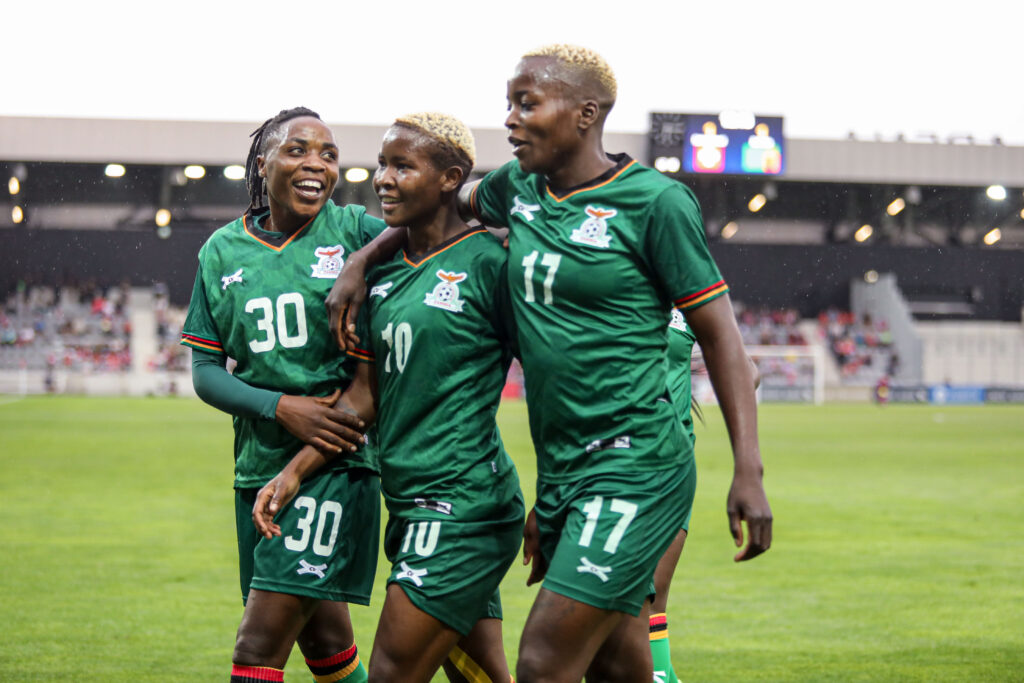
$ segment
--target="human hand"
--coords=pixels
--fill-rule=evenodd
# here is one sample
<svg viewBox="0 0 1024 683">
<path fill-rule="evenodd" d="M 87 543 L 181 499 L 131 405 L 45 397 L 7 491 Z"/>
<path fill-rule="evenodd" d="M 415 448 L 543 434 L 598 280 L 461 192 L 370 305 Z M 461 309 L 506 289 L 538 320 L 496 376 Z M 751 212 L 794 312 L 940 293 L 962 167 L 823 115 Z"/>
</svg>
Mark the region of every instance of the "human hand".
<svg viewBox="0 0 1024 683">
<path fill-rule="evenodd" d="M 343 451 L 354 452 L 362 442 L 365 423 L 355 414 L 334 406 L 341 392 L 337 390 L 331 396 L 319 397 L 283 395 L 277 404 L 276 420 L 292 434 L 306 443 L 322 451 L 339 453 Z"/>
<path fill-rule="evenodd" d="M 343 350 L 350 350 L 358 344 L 359 338 L 355 333 L 355 323 L 358 312 L 366 298 L 365 263 L 356 252 L 347 259 L 325 301 L 331 332 L 339 348 Z"/>
<path fill-rule="evenodd" d="M 295 474 L 286 470 L 280 473 L 258 491 L 252 512 L 252 520 L 259 534 L 267 539 L 281 535 L 281 529 L 273 520 L 278 511 L 290 502 L 298 490 L 301 479 Z"/>
<path fill-rule="evenodd" d="M 527 587 L 542 580 L 546 574 L 548 566 L 540 550 L 539 531 L 536 520 L 535 510 L 531 509 L 527 517 L 523 533 L 523 564 L 532 566 L 527 581 Z"/>
<path fill-rule="evenodd" d="M 727 500 L 727 508 L 730 530 L 736 546 L 742 548 L 734 557 L 734 561 L 738 562 L 750 560 L 765 552 L 770 548 L 772 539 L 772 513 L 764 489 L 760 473 L 752 473 L 744 474 L 738 473 L 734 476 Z M 744 536 L 742 524 L 745 520 L 749 534 L 749 543 L 743 548 Z"/>
</svg>

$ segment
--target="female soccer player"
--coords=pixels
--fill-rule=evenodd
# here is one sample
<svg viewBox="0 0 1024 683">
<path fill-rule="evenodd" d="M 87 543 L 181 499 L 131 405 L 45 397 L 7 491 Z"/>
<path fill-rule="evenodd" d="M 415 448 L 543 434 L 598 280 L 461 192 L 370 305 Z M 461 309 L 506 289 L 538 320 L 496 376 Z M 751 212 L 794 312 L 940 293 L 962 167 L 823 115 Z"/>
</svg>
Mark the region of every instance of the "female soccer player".
<svg viewBox="0 0 1024 683">
<path fill-rule="evenodd" d="M 471 170 L 475 155 L 472 135 L 462 123 L 447 115 L 427 113 L 399 118 L 385 136 L 373 181 L 388 225 L 401 227 L 407 238 L 405 250 L 369 272 L 370 295 L 360 327 L 362 344 L 349 353 L 372 364 L 374 371 L 361 373 L 341 398 L 369 422 L 376 416 L 382 488 L 389 513 L 384 546 L 393 567 L 368 669 L 372 681 L 428 681 L 457 645 L 494 682 L 510 679 L 501 643 L 499 586 L 522 539 L 524 508 L 515 467 L 503 447 L 494 419 L 511 357 L 513 335 L 510 326 L 505 250 L 486 230 L 469 228 L 459 217 L 456 194 Z M 280 533 L 271 518 L 290 498 L 295 482 L 327 457 L 308 447 L 260 493 L 252 513 L 257 528 L 266 535 Z"/>
<path fill-rule="evenodd" d="M 735 473 L 726 508 L 736 545 L 743 546 L 742 521 L 748 522 L 749 542 L 734 559 L 747 561 L 768 549 L 771 541 L 771 511 L 764 492 L 751 377 L 725 285 L 708 251 L 699 208 L 688 188 L 622 155 L 606 155 L 602 145 L 603 126 L 616 97 L 616 81 L 604 59 L 586 48 L 556 45 L 526 54 L 508 84 L 509 114 L 505 122 L 516 159 L 463 190 L 472 212 L 485 224 L 509 227 L 509 280 L 523 363 L 532 436 L 538 459 L 537 503 L 528 518 L 523 554 L 533 564 L 530 581 L 544 580 L 521 637 L 517 674 L 520 683 L 539 681 L 651 681 L 652 669 L 648 635 L 650 582 L 657 562 L 680 529 L 693 492 L 692 449 L 681 428 L 679 409 L 668 393 L 665 363 L 667 312 L 672 306 L 684 311 L 702 348 L 734 447 Z M 338 336 L 347 329 L 336 326 L 366 263 L 384 248 L 377 246 L 350 259 L 351 275 L 327 297 Z"/>
<path fill-rule="evenodd" d="M 353 450 L 361 435 L 345 426 L 359 426 L 359 421 L 332 406 L 338 390 L 348 385 L 354 367 L 331 344 L 322 300 L 340 270 L 345 257 L 383 229 L 382 221 L 366 216 L 362 207 L 339 207 L 329 200 L 338 178 L 338 150 L 331 130 L 308 108 L 284 110 L 255 131 L 246 169 L 251 206 L 244 216 L 215 232 L 200 250 L 198 273 L 181 342 L 193 349 L 193 381 L 200 398 L 234 416 L 236 515 L 242 597 L 245 608 L 235 644 L 231 681 L 282 681 L 284 666 L 296 640 L 317 680 L 358 682 L 367 676 L 358 658 L 346 601 L 367 604 L 376 568 L 379 528 L 379 482 L 374 463 L 360 450 L 304 483 L 295 506 L 280 516 L 283 538 L 261 539 L 249 522 L 255 494 L 307 442 L 328 450 Z M 233 375 L 224 368 L 228 356 L 238 361 Z"/>
</svg>

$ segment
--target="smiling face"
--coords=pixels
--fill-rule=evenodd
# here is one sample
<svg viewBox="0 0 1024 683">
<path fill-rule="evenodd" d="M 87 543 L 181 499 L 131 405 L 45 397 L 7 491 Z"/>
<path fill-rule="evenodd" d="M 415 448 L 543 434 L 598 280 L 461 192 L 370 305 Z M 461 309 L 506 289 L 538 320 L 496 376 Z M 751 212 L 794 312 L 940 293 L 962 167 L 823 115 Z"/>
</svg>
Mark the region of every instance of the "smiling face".
<svg viewBox="0 0 1024 683">
<path fill-rule="evenodd" d="M 383 140 L 378 160 L 378 167 L 373 176 L 373 187 L 381 202 L 382 213 L 385 221 L 391 227 L 417 227 L 432 220 L 445 199 L 442 194 L 457 189 L 457 181 L 453 182 L 446 171 L 437 167 L 431 155 L 431 142 L 425 134 L 405 126 L 395 125 L 388 130 Z"/>
<path fill-rule="evenodd" d="M 505 125 L 509 132 L 509 141 L 513 146 L 513 152 L 524 171 L 551 176 L 567 164 L 581 144 L 579 102 L 572 95 L 572 88 L 557 60 L 549 57 L 527 57 L 520 61 L 512 78 L 508 83 L 508 114 Z"/>
<path fill-rule="evenodd" d="M 299 117 L 284 123 L 279 134 L 268 140 L 264 153 L 257 158 L 259 175 L 265 177 L 274 230 L 289 232 L 299 227 L 317 214 L 332 194 L 339 176 L 338 151 L 333 134 L 323 122 L 313 117 Z"/>
</svg>

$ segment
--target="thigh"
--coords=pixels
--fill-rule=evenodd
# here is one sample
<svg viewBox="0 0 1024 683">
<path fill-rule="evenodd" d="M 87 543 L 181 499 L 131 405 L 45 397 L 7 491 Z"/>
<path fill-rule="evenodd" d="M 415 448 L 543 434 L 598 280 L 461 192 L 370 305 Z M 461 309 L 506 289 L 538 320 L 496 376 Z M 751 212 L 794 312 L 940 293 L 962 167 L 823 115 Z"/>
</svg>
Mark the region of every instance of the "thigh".
<svg viewBox="0 0 1024 683">
<path fill-rule="evenodd" d="M 598 608 L 554 592 L 541 588 L 531 609 L 520 642 L 515 678 L 522 683 L 533 683 L 537 681 L 575 683 L 581 681 L 594 657 L 604 642 L 626 616 L 623 612 Z"/>
<path fill-rule="evenodd" d="M 460 637 L 459 633 L 436 618 L 421 610 L 409 600 L 402 586 L 392 583 L 388 587 L 378 626 L 370 659 L 369 680 L 382 682 L 399 681 L 412 683 L 429 681 Z"/>
<path fill-rule="evenodd" d="M 656 614 L 665 612 L 667 608 L 668 595 L 671 581 L 686 540 L 688 532 L 684 529 L 680 529 L 672 543 L 664 553 L 659 561 L 654 574 L 655 595 L 651 611 Z"/>
<path fill-rule="evenodd" d="M 586 677 L 587 683 L 648 683 L 653 680 L 653 663 L 649 635 L 649 611 L 646 606 L 638 616 L 625 615 L 619 622 L 614 630 L 603 642 L 594 656 L 587 670 Z"/>
<path fill-rule="evenodd" d="M 292 502 L 279 512 L 275 520 L 281 527 L 282 535 L 271 539 L 260 538 L 254 550 L 252 588 L 315 598 L 322 600 L 368 604 L 376 569 L 379 533 L 379 478 L 364 470 L 334 470 L 305 481 Z"/>
</svg>

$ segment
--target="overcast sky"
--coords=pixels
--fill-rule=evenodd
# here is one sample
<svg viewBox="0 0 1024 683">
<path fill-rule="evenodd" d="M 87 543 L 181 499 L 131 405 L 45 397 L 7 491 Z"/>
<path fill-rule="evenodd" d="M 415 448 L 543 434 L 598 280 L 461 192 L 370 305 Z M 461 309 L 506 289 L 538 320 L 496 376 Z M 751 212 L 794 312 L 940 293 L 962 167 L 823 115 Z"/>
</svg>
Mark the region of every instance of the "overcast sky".
<svg viewBox="0 0 1024 683">
<path fill-rule="evenodd" d="M 430 109 L 448 111 L 475 127 L 500 127 L 504 117 L 506 81 L 522 52 L 548 42 L 571 42 L 595 48 L 612 64 L 619 82 L 619 100 L 606 128 L 622 132 L 644 132 L 651 111 L 709 112 L 735 108 L 785 117 L 785 135 L 795 138 L 843 138 L 852 131 L 862 138 L 969 135 L 986 142 L 999 135 L 1006 144 L 1024 145 L 1024 3 L 1020 0 L 975 0 L 959 3 L 894 0 L 828 1 L 622 0 L 618 2 L 541 0 L 492 1 L 315 0 L 272 3 L 263 1 L 51 2 L 12 0 L 3 9 L 4 94 L 0 99 L 0 115 L 258 121 L 281 109 L 301 104 L 317 110 L 328 122 L 386 124 L 401 112 Z"/>
</svg>

